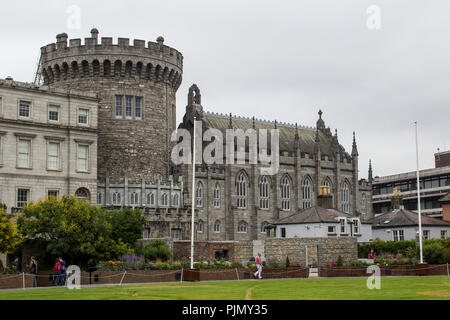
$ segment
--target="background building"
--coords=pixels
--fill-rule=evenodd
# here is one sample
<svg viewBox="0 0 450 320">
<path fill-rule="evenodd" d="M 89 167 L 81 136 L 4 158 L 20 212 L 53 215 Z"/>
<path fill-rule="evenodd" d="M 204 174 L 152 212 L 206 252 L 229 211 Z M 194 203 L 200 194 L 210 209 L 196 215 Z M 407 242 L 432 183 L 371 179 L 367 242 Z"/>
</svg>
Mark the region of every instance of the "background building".
<svg viewBox="0 0 450 320">
<path fill-rule="evenodd" d="M 391 199 L 394 188 L 399 188 L 403 199 L 403 204 L 406 210 L 417 211 L 417 202 L 416 171 L 380 177 L 375 177 L 373 183 L 373 208 L 374 214 L 386 213 L 391 210 Z M 421 211 L 428 216 L 442 218 L 442 205 L 438 200 L 450 191 L 450 166 L 441 166 L 436 168 L 421 170 L 419 172 L 421 196 Z"/>
<path fill-rule="evenodd" d="M 6 204 L 8 213 L 18 211 L 26 203 L 30 201 L 36 201 L 51 195 L 74 194 L 81 198 L 85 198 L 95 204 L 96 200 L 97 180 L 97 118 L 98 100 L 96 94 L 72 90 L 41 87 L 9 80 L 0 80 L 0 202 Z"/>
</svg>

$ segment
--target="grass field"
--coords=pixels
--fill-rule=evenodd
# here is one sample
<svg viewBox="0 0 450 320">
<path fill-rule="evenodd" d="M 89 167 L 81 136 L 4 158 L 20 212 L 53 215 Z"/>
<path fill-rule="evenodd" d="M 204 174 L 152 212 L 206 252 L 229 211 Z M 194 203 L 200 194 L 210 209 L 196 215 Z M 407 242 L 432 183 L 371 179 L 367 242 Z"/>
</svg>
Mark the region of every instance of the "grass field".
<svg viewBox="0 0 450 320">
<path fill-rule="evenodd" d="M 432 276 L 428 277 L 382 277 L 380 290 L 369 290 L 366 286 L 366 278 L 328 278 L 306 279 L 226 281 L 216 282 L 206 282 L 160 283 L 141 285 L 134 285 L 91 287 L 84 287 L 78 290 L 70 290 L 66 288 L 58 288 L 0 291 L 0 300 L 119 300 L 256 300 L 260 299 L 269 300 L 295 300 L 299 299 L 318 300 L 329 300 L 334 299 L 341 300 L 374 300 L 378 299 L 389 300 L 421 299 L 444 300 L 450 300 L 450 278 L 446 276 Z"/>
</svg>

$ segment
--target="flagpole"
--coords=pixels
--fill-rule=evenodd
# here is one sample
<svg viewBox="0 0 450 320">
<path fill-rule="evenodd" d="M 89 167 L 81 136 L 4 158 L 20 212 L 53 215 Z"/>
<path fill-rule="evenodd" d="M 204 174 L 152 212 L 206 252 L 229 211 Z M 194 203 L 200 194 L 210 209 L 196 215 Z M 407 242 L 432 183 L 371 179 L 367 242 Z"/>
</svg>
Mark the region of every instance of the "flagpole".
<svg viewBox="0 0 450 320">
<path fill-rule="evenodd" d="M 420 258 L 420 263 L 423 263 L 423 259 L 422 240 L 422 235 L 421 214 L 421 205 L 420 190 L 419 169 L 419 165 L 418 144 L 417 123 L 417 121 L 415 121 L 415 127 L 416 147 L 416 162 L 417 168 L 416 172 L 417 184 L 417 188 L 418 208 L 418 214 L 419 234 L 419 238 Z"/>
<path fill-rule="evenodd" d="M 195 149 L 196 143 L 196 118 L 194 115 L 193 138 L 193 149 L 192 176 L 192 195 L 191 206 L 192 210 L 191 217 L 191 266 L 190 264 L 191 269 L 193 269 L 194 263 L 194 219 L 195 197 L 195 169 L 196 165 L 195 163 L 196 147 Z"/>
</svg>

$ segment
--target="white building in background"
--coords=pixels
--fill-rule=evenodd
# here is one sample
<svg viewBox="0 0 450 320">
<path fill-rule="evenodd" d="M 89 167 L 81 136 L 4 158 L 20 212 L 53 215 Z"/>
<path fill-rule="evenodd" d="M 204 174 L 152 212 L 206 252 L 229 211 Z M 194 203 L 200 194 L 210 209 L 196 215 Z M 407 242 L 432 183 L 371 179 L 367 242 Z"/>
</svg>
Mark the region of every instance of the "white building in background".
<svg viewBox="0 0 450 320">
<path fill-rule="evenodd" d="M 275 221 L 272 226 L 275 226 L 275 237 L 281 238 L 306 237 L 304 238 L 342 237 L 357 237 L 357 242 L 369 242 L 372 238 L 371 222 L 362 221 L 359 217 L 352 216 L 336 209 L 326 209 L 319 206 L 315 206 L 310 208 L 302 210 L 295 214 Z"/>
<path fill-rule="evenodd" d="M 58 195 L 69 194 L 89 199 L 95 205 L 97 190 L 97 124 L 98 100 L 95 94 L 78 92 L 71 90 L 56 89 L 8 80 L 0 80 L 0 201 L 6 205 L 8 214 L 20 211 L 24 204 L 31 201 L 37 201 L 51 195 Z"/>
<path fill-rule="evenodd" d="M 418 214 L 414 212 L 406 210 L 402 207 L 377 216 L 373 219 L 372 230 L 373 238 L 386 241 L 415 240 L 418 233 Z M 421 219 L 423 236 L 424 239 L 430 239 L 447 238 L 450 233 L 450 223 L 437 218 L 433 218 L 422 215 Z"/>
</svg>

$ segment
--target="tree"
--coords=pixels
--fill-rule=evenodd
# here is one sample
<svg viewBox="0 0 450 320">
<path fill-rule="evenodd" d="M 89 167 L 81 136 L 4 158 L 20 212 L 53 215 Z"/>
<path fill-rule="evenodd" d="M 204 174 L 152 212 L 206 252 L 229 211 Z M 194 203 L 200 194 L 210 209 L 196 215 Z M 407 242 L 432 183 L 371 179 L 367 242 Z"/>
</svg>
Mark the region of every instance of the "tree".
<svg viewBox="0 0 450 320">
<path fill-rule="evenodd" d="M 12 221 L 12 217 L 5 213 L 2 206 L 0 209 L 0 254 L 6 254 L 14 252 L 15 247 L 21 243 L 22 243 L 23 239 L 22 235 L 19 233 L 18 229 L 17 224 Z"/>
<path fill-rule="evenodd" d="M 132 252 L 131 248 L 121 240 L 115 241 L 112 236 L 112 225 L 109 219 L 109 214 L 98 207 L 92 206 L 85 200 L 78 199 L 74 197 L 65 196 L 61 198 L 52 197 L 33 204 L 33 203 L 26 206 L 23 211 L 23 215 L 18 219 L 19 228 L 22 234 L 28 238 L 38 242 L 38 244 L 44 246 L 49 254 L 53 256 L 65 256 L 70 263 L 84 262 L 90 258 L 97 259 L 110 259 L 119 257 Z"/>
<path fill-rule="evenodd" d="M 145 224 L 146 220 L 141 210 L 137 209 L 125 208 L 121 210 L 117 210 L 110 212 L 110 219 L 112 226 L 112 238 L 117 241 L 121 240 L 132 247 L 136 247 L 136 243 L 138 239 L 141 239 Z"/>
<path fill-rule="evenodd" d="M 154 261 L 160 259 L 158 260 L 166 261 L 170 259 L 171 258 L 171 254 L 169 249 L 167 245 L 163 240 L 159 239 L 155 239 L 147 244 L 143 249 L 145 258 Z"/>
</svg>

